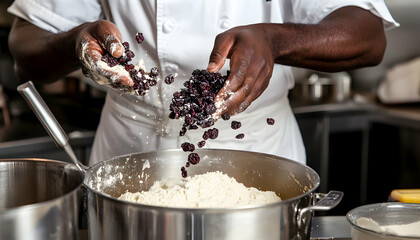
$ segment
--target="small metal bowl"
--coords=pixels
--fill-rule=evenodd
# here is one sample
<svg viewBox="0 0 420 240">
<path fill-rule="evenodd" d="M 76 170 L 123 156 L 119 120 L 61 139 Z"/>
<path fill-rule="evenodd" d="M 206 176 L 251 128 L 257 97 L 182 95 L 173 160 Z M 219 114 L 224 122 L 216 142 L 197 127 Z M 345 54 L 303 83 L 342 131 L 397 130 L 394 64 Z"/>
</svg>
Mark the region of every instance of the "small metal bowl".
<svg viewBox="0 0 420 240">
<path fill-rule="evenodd" d="M 385 230 L 384 226 L 397 225 L 405 225 L 420 221 L 420 204 L 402 203 L 396 203 L 380 203 L 361 206 L 351 210 L 346 216 L 347 219 L 352 226 L 351 233 L 353 240 L 396 240 L 407 240 L 420 239 L 420 228 L 415 229 L 415 235 L 412 235 L 406 231 L 399 231 L 397 233 Z M 364 224 L 361 223 L 362 220 L 366 220 Z"/>
</svg>

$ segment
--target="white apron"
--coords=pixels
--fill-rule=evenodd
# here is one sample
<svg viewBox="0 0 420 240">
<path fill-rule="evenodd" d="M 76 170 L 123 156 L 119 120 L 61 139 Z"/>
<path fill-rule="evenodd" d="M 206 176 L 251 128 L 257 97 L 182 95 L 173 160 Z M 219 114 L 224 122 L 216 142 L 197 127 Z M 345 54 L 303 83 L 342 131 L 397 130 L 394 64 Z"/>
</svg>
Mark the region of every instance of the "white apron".
<svg viewBox="0 0 420 240">
<path fill-rule="evenodd" d="M 293 22 L 300 23 L 316 23 L 333 11 L 343 6 L 354 5 L 366 9 L 383 18 L 385 27 L 389 28 L 397 25 L 391 16 L 382 0 L 295 0 L 291 1 L 239 0 L 141 0 L 98 1 L 94 0 L 16 0 L 9 9 L 10 12 L 52 32 L 66 31 L 86 21 L 92 21 L 103 18 L 113 21 L 119 29 L 123 37 L 123 41 L 128 41 L 132 50 L 136 53 L 135 62 L 143 58 L 147 69 L 155 66 L 159 68 L 161 73 L 161 82 L 143 97 L 136 97 L 109 91 L 97 131 L 92 151 L 90 165 L 123 154 L 156 150 L 180 148 L 181 143 L 186 141 L 194 144 L 201 140 L 203 129 L 188 131 L 184 137 L 179 137 L 182 121 L 169 119 L 169 106 L 173 93 L 181 88 L 184 81 L 188 79 L 194 69 L 205 69 L 217 34 L 235 26 L 264 22 L 271 23 Z M 303 143 L 296 121 L 288 103 L 287 92 L 294 84 L 290 67 L 276 65 L 268 88 L 247 110 L 233 117 L 228 121 L 219 120 L 213 127 L 219 128 L 219 137 L 214 140 L 208 140 L 205 147 L 210 148 L 235 149 L 268 153 L 288 158 L 305 163 L 306 159 Z M 175 73 L 179 74 L 172 85 L 163 84 L 163 77 Z M 137 32 L 142 32 L 146 40 L 139 46 L 135 41 L 134 37 Z M 230 124 L 232 120 L 241 121 L 242 127 L 236 130 L 231 129 Z M 268 117 L 275 119 L 275 123 L 272 127 L 265 122 Z M 228 60 L 221 73 L 225 75 L 229 65 Z M 241 132 L 246 136 L 239 140 L 234 137 Z"/>
</svg>

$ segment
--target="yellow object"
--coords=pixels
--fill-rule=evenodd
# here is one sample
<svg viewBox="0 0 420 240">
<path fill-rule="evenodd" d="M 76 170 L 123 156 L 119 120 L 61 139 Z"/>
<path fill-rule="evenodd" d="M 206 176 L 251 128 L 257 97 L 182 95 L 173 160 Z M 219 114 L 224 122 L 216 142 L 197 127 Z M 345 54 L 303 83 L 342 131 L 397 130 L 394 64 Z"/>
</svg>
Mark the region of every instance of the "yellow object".
<svg viewBox="0 0 420 240">
<path fill-rule="evenodd" d="M 397 201 L 407 203 L 420 203 L 420 189 L 396 189 L 391 192 L 391 198 Z"/>
</svg>

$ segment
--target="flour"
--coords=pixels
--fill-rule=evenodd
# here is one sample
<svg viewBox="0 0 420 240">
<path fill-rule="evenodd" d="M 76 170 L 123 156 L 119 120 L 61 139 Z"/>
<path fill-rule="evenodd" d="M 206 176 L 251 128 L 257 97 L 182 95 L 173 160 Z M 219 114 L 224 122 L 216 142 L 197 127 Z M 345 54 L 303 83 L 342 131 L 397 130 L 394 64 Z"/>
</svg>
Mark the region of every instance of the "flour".
<svg viewBox="0 0 420 240">
<path fill-rule="evenodd" d="M 383 234 L 387 234 L 396 236 L 413 237 L 420 237 L 420 221 L 412 222 L 414 223 L 404 224 L 388 225 L 382 226 L 377 223 L 377 222 L 370 218 L 369 218 L 362 217 L 357 219 L 356 224 L 358 226 L 362 228 L 366 229 L 379 233 Z"/>
<path fill-rule="evenodd" d="M 160 206 L 186 208 L 233 208 L 272 203 L 281 201 L 280 197 L 271 191 L 261 191 L 252 187 L 245 187 L 242 183 L 238 183 L 235 179 L 217 171 L 194 176 L 179 180 L 171 179 L 164 179 L 160 181 L 156 181 L 151 188 L 147 191 L 132 193 L 128 192 L 120 196 L 119 199 L 142 204 Z"/>
<path fill-rule="evenodd" d="M 80 60 L 87 70 L 87 74 L 97 83 L 101 85 L 109 86 L 115 89 L 134 94 L 138 94 L 138 92 L 133 88 L 134 84 L 132 77 L 125 67 L 119 64 L 111 67 L 98 56 L 99 60 L 96 61 L 90 57 L 87 56 L 89 45 L 89 41 L 84 41 L 82 44 L 82 52 L 80 58 Z M 143 59 L 141 59 L 134 65 L 134 69 L 138 72 L 137 75 L 139 77 L 145 82 L 152 79 L 146 70 Z M 111 44 L 111 52 L 115 51 L 117 46 L 116 44 Z M 146 74 L 140 74 L 141 71 Z M 125 56 L 125 53 L 122 54 Z"/>
</svg>

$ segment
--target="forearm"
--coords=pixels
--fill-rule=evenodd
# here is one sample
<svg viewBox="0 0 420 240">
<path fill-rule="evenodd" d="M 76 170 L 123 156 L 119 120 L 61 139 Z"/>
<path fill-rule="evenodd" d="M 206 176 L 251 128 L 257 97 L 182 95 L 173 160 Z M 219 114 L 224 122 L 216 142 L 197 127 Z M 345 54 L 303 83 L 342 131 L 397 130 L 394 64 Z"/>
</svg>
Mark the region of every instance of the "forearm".
<svg viewBox="0 0 420 240">
<path fill-rule="evenodd" d="M 311 25 L 297 24 L 273 24 L 266 29 L 269 29 L 270 43 L 274 58 L 276 63 L 328 72 L 341 71 L 362 67 L 375 65 L 379 64 L 382 59 L 385 50 L 386 42 L 381 19 L 375 16 L 369 12 L 355 7 L 346 7 L 333 12 L 318 24 Z"/>
<path fill-rule="evenodd" d="M 45 83 L 55 81 L 80 67 L 79 61 L 76 55 L 75 44 L 75 39 L 77 35 L 78 29 L 76 28 L 67 32 L 56 34 L 51 33 L 37 27 L 32 24 L 21 19 L 16 19 L 13 25 L 9 38 L 9 46 L 15 60 L 15 70 L 20 80 L 24 81 L 31 80 Z"/>
</svg>

